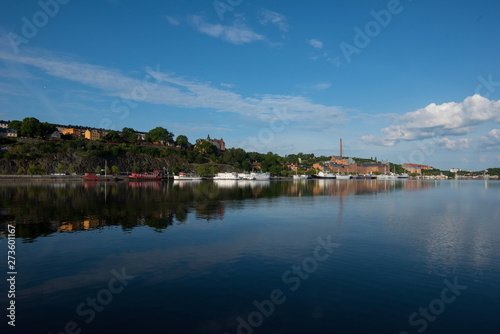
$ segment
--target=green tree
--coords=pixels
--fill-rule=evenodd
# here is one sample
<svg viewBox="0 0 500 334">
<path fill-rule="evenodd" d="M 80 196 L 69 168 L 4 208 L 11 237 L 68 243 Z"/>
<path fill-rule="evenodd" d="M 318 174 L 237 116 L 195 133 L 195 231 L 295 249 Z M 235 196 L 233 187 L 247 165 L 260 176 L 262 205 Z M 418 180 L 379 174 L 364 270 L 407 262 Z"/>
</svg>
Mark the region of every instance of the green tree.
<svg viewBox="0 0 500 334">
<path fill-rule="evenodd" d="M 65 168 L 64 169 L 64 165 L 62 163 L 58 163 L 58 164 L 55 170 L 57 174 L 58 173 L 63 173 Z"/>
<path fill-rule="evenodd" d="M 98 165 L 95 169 L 95 174 L 100 174 L 101 173 L 101 169 L 103 169 L 99 166 Z"/>
<path fill-rule="evenodd" d="M 19 135 L 21 135 L 21 131 L 23 122 L 18 120 L 14 120 L 9 123 L 9 128 L 14 129 L 18 132 Z"/>
<path fill-rule="evenodd" d="M 117 175 L 119 174 L 119 168 L 115 165 L 113 165 L 111 169 L 112 173 L 112 174 Z"/>
<path fill-rule="evenodd" d="M 54 125 L 46 122 L 42 122 L 44 123 L 39 123 L 38 126 L 36 133 L 36 137 L 42 139 L 44 139 L 48 134 L 53 133 L 56 129 Z"/>
<path fill-rule="evenodd" d="M 282 170 L 283 170 L 282 166 L 278 164 L 279 165 L 274 165 L 269 168 L 269 172 L 272 174 L 276 175 L 280 175 Z"/>
<path fill-rule="evenodd" d="M 37 166 L 33 164 L 30 164 L 28 168 L 28 174 L 33 175 L 42 175 L 46 174 L 46 170 L 45 168 L 41 166 Z"/>
<path fill-rule="evenodd" d="M 110 174 L 111 171 L 109 166 L 106 166 L 105 168 L 105 172 L 106 174 Z"/>
<path fill-rule="evenodd" d="M 117 131 L 112 130 L 108 132 L 104 138 L 105 141 L 119 143 L 117 142 L 121 142 L 121 139 Z"/>
<path fill-rule="evenodd" d="M 176 137 L 176 145 L 177 145 L 184 149 L 188 147 L 188 138 L 184 135 L 180 135 Z"/>
<path fill-rule="evenodd" d="M 197 172 L 199 176 L 207 176 L 207 171 L 205 167 L 206 166 L 198 166 L 197 168 Z"/>
<path fill-rule="evenodd" d="M 18 167 L 17 174 L 17 175 L 21 175 L 24 174 L 24 169 L 20 167 L 19 169 Z"/>
<path fill-rule="evenodd" d="M 214 152 L 217 152 L 217 148 L 214 145 L 207 141 L 202 141 L 202 142 L 197 145 L 196 144 L 195 150 L 200 153 L 206 156 L 209 156 L 216 153 Z"/>
<path fill-rule="evenodd" d="M 215 175 L 219 172 L 218 168 L 214 166 L 211 166 L 209 169 L 210 175 L 214 176 Z"/>
<path fill-rule="evenodd" d="M 68 172 L 70 173 L 74 173 L 76 172 L 74 167 L 71 163 L 68 168 Z"/>
<path fill-rule="evenodd" d="M 39 129 L 40 124 L 39 120 L 33 117 L 26 117 L 28 118 L 24 118 L 22 123 L 21 130 L 21 135 L 27 137 L 36 137 L 37 134 Z"/>
<path fill-rule="evenodd" d="M 123 140 L 127 142 L 134 143 L 138 141 L 138 136 L 136 131 L 132 128 L 125 127 L 122 129 L 122 133 L 121 136 Z"/>
<path fill-rule="evenodd" d="M 148 132 L 146 136 L 146 140 L 149 142 L 157 142 L 165 144 L 168 143 L 173 142 L 173 138 L 174 134 L 170 132 L 166 129 L 162 127 L 156 127 Z"/>
</svg>

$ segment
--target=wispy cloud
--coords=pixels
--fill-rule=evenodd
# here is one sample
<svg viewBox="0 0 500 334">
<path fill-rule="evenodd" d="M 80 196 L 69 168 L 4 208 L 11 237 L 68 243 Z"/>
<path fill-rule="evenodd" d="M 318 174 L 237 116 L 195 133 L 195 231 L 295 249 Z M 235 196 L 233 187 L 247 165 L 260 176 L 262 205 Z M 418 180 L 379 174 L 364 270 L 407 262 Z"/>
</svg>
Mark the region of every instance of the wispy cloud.
<svg viewBox="0 0 500 334">
<path fill-rule="evenodd" d="M 444 137 L 446 138 L 441 138 L 436 140 L 437 145 L 449 150 L 461 150 L 470 148 L 471 140 L 472 139 L 466 138 L 460 138 L 456 140 L 448 139 L 450 138 Z"/>
<path fill-rule="evenodd" d="M 223 83 L 224 82 L 220 83 L 221 86 L 227 88 L 232 88 L 236 85 L 233 84 Z"/>
<path fill-rule="evenodd" d="M 171 16 L 165 15 L 165 17 L 170 24 L 177 26 L 181 24 L 181 20 L 177 18 Z"/>
<path fill-rule="evenodd" d="M 496 150 L 500 149 L 500 129 L 491 129 L 486 136 L 482 136 L 478 141 L 478 146 L 486 150 Z"/>
<path fill-rule="evenodd" d="M 264 36 L 257 33 L 247 26 L 240 20 L 235 21 L 232 25 L 214 24 L 206 22 L 201 16 L 192 15 L 188 17 L 188 23 L 197 31 L 212 37 L 218 38 L 233 44 L 238 45 L 258 41 L 265 40 Z"/>
<path fill-rule="evenodd" d="M 384 137 L 365 136 L 361 139 L 368 143 L 388 146 L 393 145 L 401 141 L 409 141 L 448 136 L 458 136 L 471 133 L 476 125 L 488 122 L 500 122 L 500 101 L 492 101 L 477 94 L 466 98 L 463 102 L 456 103 L 454 102 L 444 103 L 438 106 L 434 103 L 430 104 L 426 107 L 412 112 L 408 112 L 400 118 L 400 124 L 394 124 L 382 129 Z"/>
<path fill-rule="evenodd" d="M 308 41 L 309 42 L 307 43 L 316 49 L 318 49 L 318 50 L 323 48 L 323 42 L 319 41 L 321 40 L 314 39 L 312 39 Z"/>
<path fill-rule="evenodd" d="M 285 33 L 289 31 L 290 27 L 287 20 L 286 16 L 282 14 L 266 9 L 262 9 L 260 14 L 260 18 L 259 22 L 263 25 L 266 25 L 271 24 L 276 25 L 281 32 Z"/>
<path fill-rule="evenodd" d="M 316 84 L 315 84 L 311 87 L 315 90 L 320 91 L 324 91 L 331 87 L 331 83 L 329 82 L 321 82 Z"/>
<path fill-rule="evenodd" d="M 317 104 L 302 96 L 278 95 L 268 94 L 245 97 L 231 91 L 214 87 L 209 83 L 186 79 L 175 74 L 160 71 L 158 66 L 156 70 L 150 69 L 146 70 L 151 77 L 151 81 L 157 85 L 155 89 L 147 90 L 139 96 L 131 96 L 135 88 L 144 86 L 143 80 L 127 76 L 116 70 L 94 65 L 77 62 L 70 59 L 58 57 L 43 57 L 14 55 L 0 51 L 0 59 L 8 62 L 35 67 L 52 76 L 86 85 L 101 90 L 101 94 L 120 97 L 155 104 L 177 106 L 187 108 L 208 108 L 220 112 L 236 113 L 257 120 L 267 122 L 275 118 L 275 111 L 286 112 L 287 120 L 304 124 L 315 124 L 319 127 L 330 127 L 346 121 L 346 116 L 343 108 Z"/>
</svg>

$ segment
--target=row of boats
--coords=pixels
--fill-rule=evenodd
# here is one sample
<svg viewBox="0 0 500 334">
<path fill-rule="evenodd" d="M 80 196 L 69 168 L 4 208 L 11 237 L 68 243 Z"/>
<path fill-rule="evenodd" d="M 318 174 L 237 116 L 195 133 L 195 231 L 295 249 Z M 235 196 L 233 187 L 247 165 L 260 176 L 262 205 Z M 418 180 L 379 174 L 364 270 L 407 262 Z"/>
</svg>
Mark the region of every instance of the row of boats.
<svg viewBox="0 0 500 334">
<path fill-rule="evenodd" d="M 334 179 L 338 180 L 361 179 L 393 180 L 406 179 L 410 176 L 407 174 L 395 174 L 393 173 L 377 175 L 372 174 L 360 175 L 354 175 L 336 174 L 325 172 L 320 172 L 317 174 L 312 176 L 304 174 L 302 175 L 293 175 L 293 180 L 312 179 Z M 269 173 L 256 172 L 248 173 L 222 172 L 213 177 L 214 180 L 258 180 L 265 181 L 270 180 L 271 177 Z M 161 171 L 153 171 L 155 172 L 137 173 L 133 173 L 128 176 L 128 180 L 160 180 L 167 179 L 169 176 Z M 116 180 L 117 178 L 88 173 L 83 176 L 83 181 L 95 181 Z M 202 180 L 202 177 L 198 175 L 190 173 L 179 173 L 179 175 L 173 175 L 174 180 Z"/>
<path fill-rule="evenodd" d="M 338 180 L 361 179 L 370 179 L 385 180 L 389 180 L 408 179 L 409 175 L 405 173 L 401 174 L 397 174 L 393 173 L 376 175 L 374 174 L 355 175 L 341 174 L 337 174 L 325 172 L 320 172 L 313 176 L 305 174 L 299 175 L 293 175 L 293 180 L 309 179 L 313 178 L 314 179 L 334 179 Z"/>
<path fill-rule="evenodd" d="M 255 172 L 249 173 L 222 172 L 224 173 L 219 173 L 212 179 L 217 180 L 270 180 L 270 174 L 268 173 Z M 153 171 L 155 172 L 135 173 L 131 173 L 128 177 L 129 180 L 163 180 L 168 178 L 168 175 L 161 171 Z M 83 177 L 83 181 L 108 181 L 117 180 L 116 177 L 103 175 L 99 175 L 91 173 L 86 173 Z M 179 175 L 173 175 L 174 180 L 202 180 L 202 177 L 198 175 L 190 173 L 179 173 Z"/>
</svg>

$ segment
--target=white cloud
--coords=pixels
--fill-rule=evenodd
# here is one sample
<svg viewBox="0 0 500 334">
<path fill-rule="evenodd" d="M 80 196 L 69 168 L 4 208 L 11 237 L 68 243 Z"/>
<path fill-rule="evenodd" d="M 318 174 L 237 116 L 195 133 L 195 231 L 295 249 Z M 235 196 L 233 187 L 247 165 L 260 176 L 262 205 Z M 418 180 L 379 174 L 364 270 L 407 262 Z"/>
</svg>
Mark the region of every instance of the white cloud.
<svg viewBox="0 0 500 334">
<path fill-rule="evenodd" d="M 324 91 L 331 87 L 331 83 L 329 82 L 321 82 L 312 86 L 313 89 L 316 90 L 320 91 Z"/>
<path fill-rule="evenodd" d="M 316 49 L 322 49 L 323 47 L 323 42 L 320 41 L 316 39 L 312 39 L 308 41 L 308 45 L 309 44 Z"/>
<path fill-rule="evenodd" d="M 125 98 L 137 102 L 144 102 L 163 105 L 172 105 L 187 108 L 208 108 L 220 112 L 227 112 L 236 113 L 260 121 L 268 122 L 276 118 L 276 111 L 283 113 L 288 121 L 308 125 L 314 124 L 319 127 L 331 127 L 345 121 L 346 117 L 343 109 L 339 107 L 317 104 L 301 96 L 278 95 L 268 94 L 245 97 L 230 91 L 214 87 L 209 83 L 186 79 L 172 73 L 161 72 L 158 65 L 155 69 L 146 69 L 147 74 L 140 79 L 127 76 L 116 70 L 89 64 L 81 63 L 63 58 L 14 55 L 0 51 L 0 59 L 8 62 L 35 67 L 52 76 L 83 84 L 101 90 L 105 95 Z"/>
<path fill-rule="evenodd" d="M 232 88 L 236 85 L 233 84 L 230 84 L 221 82 L 220 85 L 223 87 L 228 88 Z"/>
<path fill-rule="evenodd" d="M 478 146 L 483 149 L 488 150 L 493 150 L 500 149 L 500 129 L 491 129 L 486 136 L 482 136 L 478 141 Z"/>
<path fill-rule="evenodd" d="M 288 24 L 286 16 L 282 14 L 266 9 L 263 9 L 261 12 L 260 19 L 260 23 L 264 25 L 266 25 L 270 23 L 276 25 L 281 32 L 288 32 L 290 28 L 289 24 Z"/>
<path fill-rule="evenodd" d="M 363 135 L 365 136 L 361 136 L 361 140 L 366 143 L 371 144 L 375 144 L 375 145 L 391 147 L 395 145 L 395 142 L 386 140 L 385 139 L 380 137 L 376 137 L 372 135 Z"/>
<path fill-rule="evenodd" d="M 189 16 L 188 21 L 196 30 L 204 34 L 217 38 L 219 38 L 233 44 L 238 45 L 266 39 L 263 36 L 253 31 L 242 22 L 240 21 L 234 22 L 233 25 L 214 24 L 208 23 L 200 16 Z"/>
<path fill-rule="evenodd" d="M 470 148 L 471 139 L 467 138 L 461 138 L 456 140 L 452 140 L 448 138 L 445 138 L 447 137 L 436 140 L 436 144 L 440 145 L 445 148 L 451 150 L 461 150 Z"/>
<path fill-rule="evenodd" d="M 166 15 L 165 16 L 165 17 L 169 23 L 176 26 L 180 25 L 181 21 L 179 19 Z"/>
<path fill-rule="evenodd" d="M 400 124 L 394 124 L 381 130 L 384 134 L 382 142 L 387 141 L 395 143 L 402 141 L 410 141 L 445 136 L 457 136 L 471 133 L 475 125 L 488 122 L 500 122 L 500 101 L 491 101 L 486 98 L 476 94 L 459 103 L 452 102 L 439 105 L 433 103 L 424 108 L 412 112 L 408 112 L 400 118 Z M 367 142 L 375 143 L 375 141 L 371 140 Z"/>
</svg>

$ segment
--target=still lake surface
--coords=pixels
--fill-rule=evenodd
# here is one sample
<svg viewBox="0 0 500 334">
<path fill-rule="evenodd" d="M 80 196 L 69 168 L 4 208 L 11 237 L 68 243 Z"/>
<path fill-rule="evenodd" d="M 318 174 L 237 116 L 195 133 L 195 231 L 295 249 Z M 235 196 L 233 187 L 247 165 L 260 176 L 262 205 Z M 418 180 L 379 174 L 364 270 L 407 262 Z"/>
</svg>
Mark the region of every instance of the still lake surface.
<svg viewBox="0 0 500 334">
<path fill-rule="evenodd" d="M 31 333 L 117 333 L 473 333 L 499 333 L 500 322 L 500 181 L 385 181 L 365 180 L 341 181 L 309 180 L 296 182 L 138 182 L 122 183 L 0 184 L 1 283 L 2 332 Z M 7 230 L 8 223 L 16 225 L 16 328 L 7 327 Z"/>
</svg>

